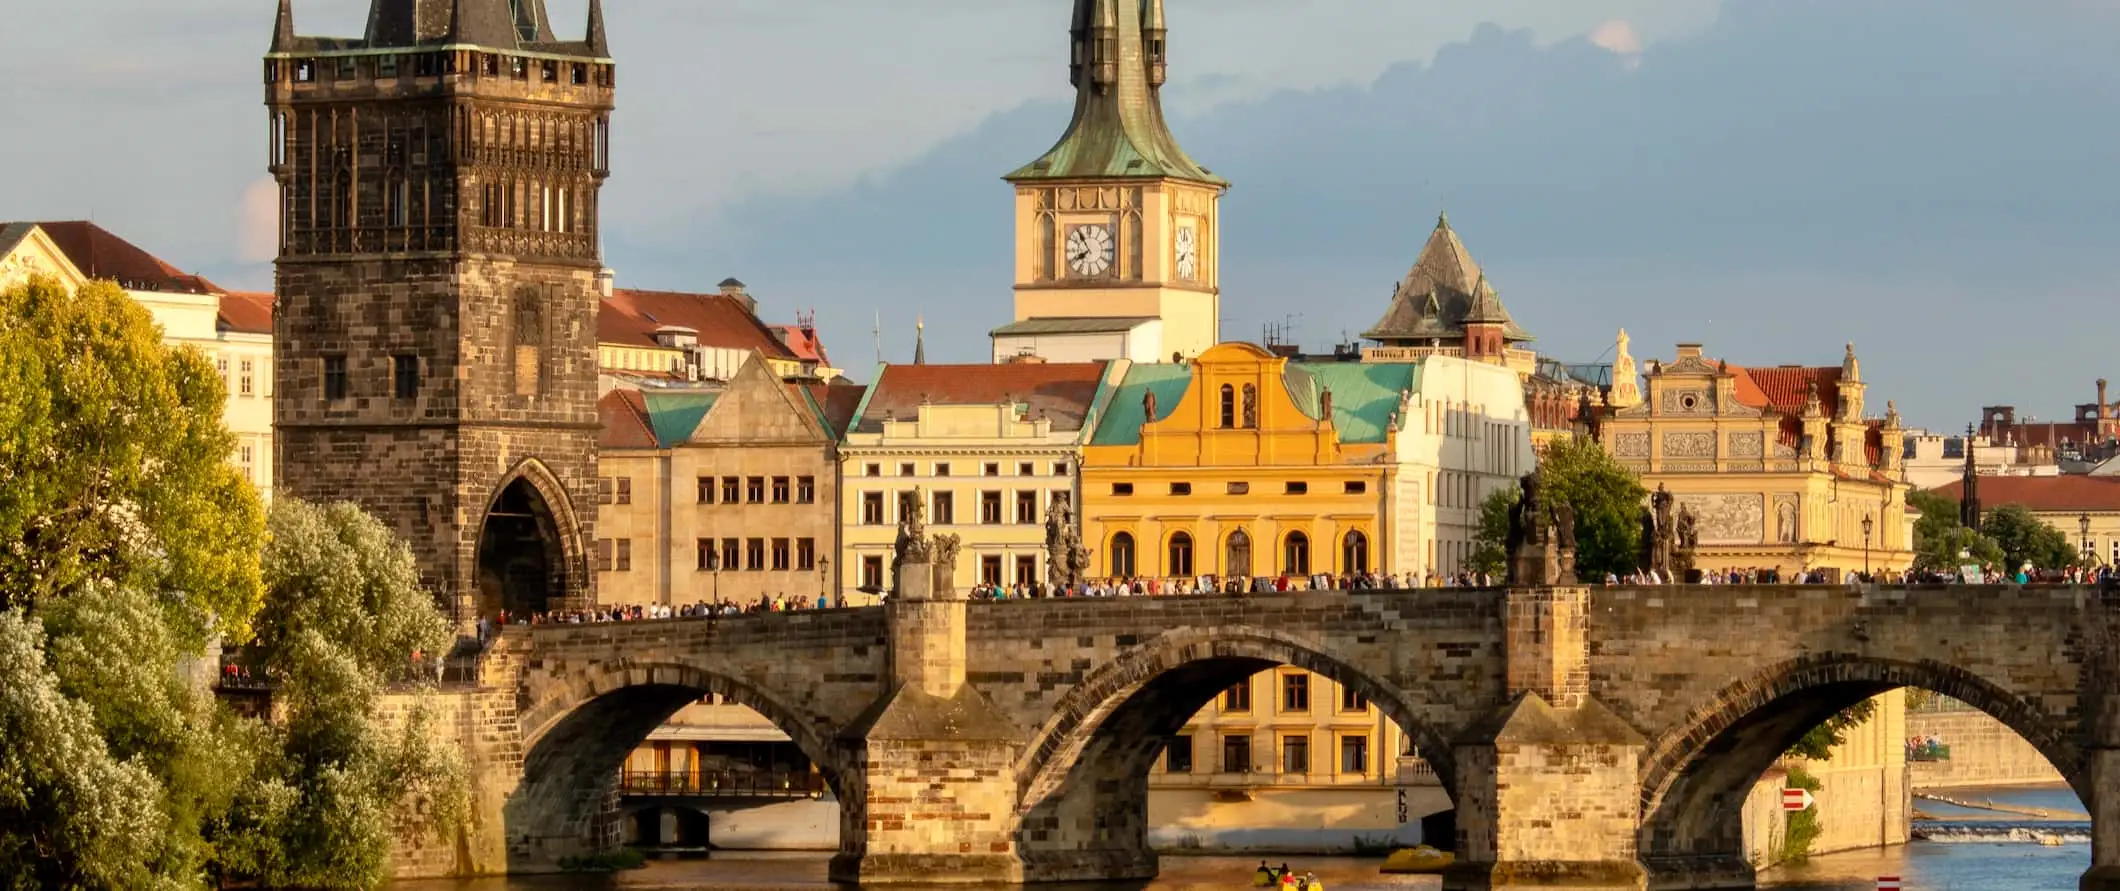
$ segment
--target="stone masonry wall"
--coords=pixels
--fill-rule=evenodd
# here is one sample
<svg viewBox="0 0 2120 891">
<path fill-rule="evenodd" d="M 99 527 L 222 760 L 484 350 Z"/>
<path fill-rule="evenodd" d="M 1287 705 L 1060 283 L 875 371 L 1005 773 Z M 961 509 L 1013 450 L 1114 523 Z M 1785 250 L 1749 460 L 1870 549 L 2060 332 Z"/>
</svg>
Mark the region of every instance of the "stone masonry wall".
<svg viewBox="0 0 2120 891">
<path fill-rule="evenodd" d="M 1906 735 L 1936 738 L 1949 747 L 1949 760 L 1914 762 L 1908 765 L 1914 789 L 1926 789 L 1977 786 L 2060 783 L 2064 779 L 2049 761 L 2014 731 L 1980 711 L 1964 710 L 1957 711 L 1909 713 L 1906 724 Z"/>
</svg>

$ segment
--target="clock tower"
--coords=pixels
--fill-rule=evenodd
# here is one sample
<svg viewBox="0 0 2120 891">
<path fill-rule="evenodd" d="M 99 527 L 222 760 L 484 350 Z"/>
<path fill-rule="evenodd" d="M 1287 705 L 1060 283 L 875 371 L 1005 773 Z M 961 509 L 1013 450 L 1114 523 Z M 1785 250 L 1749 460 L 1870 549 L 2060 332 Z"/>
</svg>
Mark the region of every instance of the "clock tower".
<svg viewBox="0 0 2120 891">
<path fill-rule="evenodd" d="M 1159 96 L 1166 79 L 1167 47 L 1164 0 L 1075 0 L 1071 32 L 1070 78 L 1078 93 L 1073 118 L 1060 141 L 1040 158 L 1004 177 L 1016 188 L 1015 323 L 994 331 L 996 359 L 1012 352 L 1035 352 L 1054 361 L 1115 358 L 1157 361 L 1196 356 L 1219 341 L 1218 202 L 1229 183 L 1188 157 L 1168 128 Z"/>
</svg>

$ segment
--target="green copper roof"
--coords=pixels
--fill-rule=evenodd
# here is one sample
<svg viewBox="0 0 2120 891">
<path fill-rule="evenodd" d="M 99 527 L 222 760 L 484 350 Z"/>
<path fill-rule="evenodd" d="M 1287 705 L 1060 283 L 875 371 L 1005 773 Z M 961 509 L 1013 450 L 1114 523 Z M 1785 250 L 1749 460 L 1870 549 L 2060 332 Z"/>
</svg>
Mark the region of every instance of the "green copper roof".
<svg viewBox="0 0 2120 891">
<path fill-rule="evenodd" d="M 1072 122 L 1057 144 L 1039 159 L 1003 177 L 1013 182 L 1053 179 L 1111 178 L 1174 178 L 1224 186 L 1229 183 L 1188 157 L 1168 128 L 1160 100 L 1160 87 L 1150 73 L 1153 63 L 1149 56 L 1152 18 L 1161 18 L 1161 0 L 1077 0 L 1076 21 L 1094 28 L 1075 35 L 1091 58 L 1077 73 L 1077 101 Z M 1099 83 L 1097 54 L 1107 45 L 1096 36 L 1109 26 L 1114 29 L 1108 83 Z M 1163 35 L 1153 35 L 1160 49 Z"/>
<path fill-rule="evenodd" d="M 653 429 L 659 443 L 665 448 L 689 440 L 720 394 L 711 392 L 689 392 L 671 393 L 643 392 L 643 399 Z"/>
<path fill-rule="evenodd" d="M 1333 395 L 1333 421 L 1343 443 L 1382 443 L 1386 441 L 1392 415 L 1400 407 L 1401 393 L 1416 388 L 1418 365 L 1411 363 L 1371 363 L 1334 362 L 1330 363 L 1291 363 L 1289 378 L 1298 406 L 1313 418 L 1319 415 L 1322 391 L 1329 389 Z M 1308 379 L 1307 393 L 1298 393 L 1297 381 Z"/>
<path fill-rule="evenodd" d="M 1144 395 L 1154 392 L 1159 420 L 1169 415 L 1185 395 L 1191 380 L 1191 367 L 1184 364 L 1137 364 L 1130 368 L 1112 398 L 1104 418 L 1098 423 L 1091 445 L 1137 445 L 1140 441 L 1140 430 L 1144 423 Z"/>
</svg>

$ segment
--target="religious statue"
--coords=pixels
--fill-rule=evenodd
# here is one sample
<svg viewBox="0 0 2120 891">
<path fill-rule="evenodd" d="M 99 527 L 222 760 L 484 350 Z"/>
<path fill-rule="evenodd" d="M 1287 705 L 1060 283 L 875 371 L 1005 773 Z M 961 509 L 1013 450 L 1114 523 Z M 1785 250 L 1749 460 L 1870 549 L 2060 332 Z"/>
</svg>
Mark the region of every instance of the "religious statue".
<svg viewBox="0 0 2120 891">
<path fill-rule="evenodd" d="M 932 583 L 930 594 L 941 599 L 954 599 L 956 588 L 956 566 L 961 547 L 961 537 L 955 534 L 936 534 L 931 541 L 931 575 Z"/>
<path fill-rule="evenodd" d="M 1047 577 L 1047 587 L 1050 592 L 1057 592 L 1067 585 L 1068 579 L 1069 553 L 1069 540 L 1073 525 L 1069 502 L 1065 494 L 1056 493 L 1048 505 L 1045 521 L 1045 542 Z"/>
<path fill-rule="evenodd" d="M 1556 499 L 1552 509 L 1552 518 L 1554 535 L 1557 541 L 1558 572 L 1557 583 L 1573 583 L 1576 579 L 1576 553 L 1577 541 L 1575 527 L 1575 517 L 1572 506 L 1567 501 Z"/>
<path fill-rule="evenodd" d="M 1154 390 L 1145 390 L 1143 396 L 1144 423 L 1151 423 L 1157 420 L 1156 413 L 1157 405 Z"/>
<path fill-rule="evenodd" d="M 1563 574 L 1563 562 L 1572 565 L 1572 547 L 1563 557 L 1563 548 L 1558 545 L 1556 531 L 1562 524 L 1560 511 L 1567 511 L 1565 541 L 1573 538 L 1572 509 L 1563 504 L 1546 505 L 1541 495 L 1542 481 L 1535 471 L 1524 476 L 1519 481 L 1521 495 L 1509 511 L 1509 527 L 1506 542 L 1507 580 L 1510 585 L 1534 586 L 1567 583 L 1567 579 Z"/>
<path fill-rule="evenodd" d="M 1698 543 L 1697 519 L 1690 506 L 1680 508 L 1673 535 L 1674 541 L 1670 560 L 1672 572 L 1678 580 L 1689 580 L 1695 567 L 1695 553 Z"/>
<path fill-rule="evenodd" d="M 894 541 L 894 552 L 892 562 L 892 588 L 894 592 L 902 591 L 901 567 L 907 563 L 929 563 L 932 546 L 925 533 L 925 496 L 923 490 L 916 488 L 906 500 L 897 535 Z"/>
<path fill-rule="evenodd" d="M 1643 563 L 1665 581 L 1672 581 L 1675 568 L 1676 528 L 1673 514 L 1675 499 L 1662 484 L 1650 497 L 1650 506 L 1644 518 Z"/>
<path fill-rule="evenodd" d="M 1257 399 L 1257 392 L 1255 387 L 1247 384 L 1243 389 L 1242 412 L 1243 428 L 1248 429 L 1254 429 L 1258 428 Z"/>
</svg>

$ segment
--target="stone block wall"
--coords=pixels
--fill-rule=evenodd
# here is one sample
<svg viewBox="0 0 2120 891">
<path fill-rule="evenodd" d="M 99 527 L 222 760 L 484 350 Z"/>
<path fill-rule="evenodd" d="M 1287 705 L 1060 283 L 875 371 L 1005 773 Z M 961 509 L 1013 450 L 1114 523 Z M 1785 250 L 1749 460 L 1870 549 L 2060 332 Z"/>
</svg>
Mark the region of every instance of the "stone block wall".
<svg viewBox="0 0 2120 891">
<path fill-rule="evenodd" d="M 1908 713 L 1906 735 L 1937 738 L 1949 747 L 1949 760 L 1908 764 L 1913 789 L 1930 789 L 1975 786 L 2062 783 L 2064 778 L 2044 756 L 2015 732 L 1985 713 L 1972 710 Z"/>
</svg>

